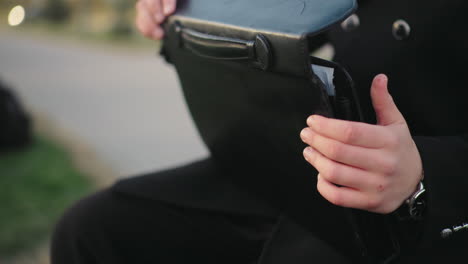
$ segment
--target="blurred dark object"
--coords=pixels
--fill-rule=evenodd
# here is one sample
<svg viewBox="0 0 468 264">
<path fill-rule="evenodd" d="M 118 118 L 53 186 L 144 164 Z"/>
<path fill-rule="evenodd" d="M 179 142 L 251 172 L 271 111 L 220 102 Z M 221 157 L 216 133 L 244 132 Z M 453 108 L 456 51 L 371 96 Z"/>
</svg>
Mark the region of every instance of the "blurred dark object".
<svg viewBox="0 0 468 264">
<path fill-rule="evenodd" d="M 30 118 L 21 105 L 16 97 L 11 90 L 7 88 L 5 84 L 0 81 L 0 151 L 9 150 L 24 147 L 29 145 L 31 141 L 31 123 Z"/>
<path fill-rule="evenodd" d="M 71 10 L 67 2 L 63 0 L 47 0 L 46 6 L 45 7 L 43 11 L 43 16 L 48 20 L 55 23 L 61 23 L 66 21 L 70 17 L 71 11 Z"/>
</svg>

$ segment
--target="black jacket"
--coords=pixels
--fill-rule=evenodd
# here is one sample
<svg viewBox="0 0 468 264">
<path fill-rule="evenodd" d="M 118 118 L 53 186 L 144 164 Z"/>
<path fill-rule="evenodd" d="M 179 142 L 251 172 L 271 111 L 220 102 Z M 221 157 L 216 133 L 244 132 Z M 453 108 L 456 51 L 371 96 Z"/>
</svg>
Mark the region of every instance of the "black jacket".
<svg viewBox="0 0 468 264">
<path fill-rule="evenodd" d="M 468 164 L 468 125 L 465 104 L 465 62 L 468 58 L 468 39 L 465 35 L 467 24 L 464 17 L 468 9 L 466 1 L 421 0 L 409 1 L 398 0 L 394 1 L 362 1 L 357 14 L 361 25 L 350 32 L 337 25 L 325 36 L 335 47 L 335 60 L 346 67 L 355 81 L 366 120 L 372 123 L 375 119 L 370 99 L 370 86 L 372 78 L 379 73 L 386 73 L 389 77 L 389 89 L 397 105 L 407 121 L 423 160 L 428 209 L 423 222 L 411 223 L 396 220 L 394 215 L 380 215 L 362 212 L 357 226 L 348 219 L 342 209 L 331 205 L 319 196 L 315 188 L 315 175 L 310 175 L 310 182 L 295 181 L 293 176 L 278 189 L 273 189 L 281 183 L 257 191 L 250 186 L 246 187 L 232 182 L 239 174 L 250 176 L 262 173 L 268 176 L 279 172 L 257 169 L 237 163 L 238 169 L 230 171 L 219 169 L 210 161 L 188 166 L 198 173 L 185 175 L 176 171 L 169 177 L 144 177 L 119 182 L 114 188 L 119 191 L 192 207 L 236 213 L 272 216 L 283 214 L 303 228 L 340 252 L 357 262 L 365 261 L 376 263 L 390 260 L 397 253 L 399 262 L 433 262 L 438 259 L 453 263 L 463 259 L 468 241 L 468 229 L 462 229 L 445 239 L 441 238 L 441 230 L 468 223 L 468 196 L 463 192 L 468 186 L 468 179 L 465 175 Z M 410 26 L 408 39 L 397 40 L 392 32 L 392 25 L 401 18 Z M 291 252 L 291 261 L 299 248 L 282 247 Z M 301 258 L 304 263 L 315 261 Z M 299 229 L 290 228 L 294 233 Z M 272 163 L 282 163 L 272 159 Z"/>
<path fill-rule="evenodd" d="M 468 197 L 465 192 L 468 185 L 467 171 L 468 157 L 468 129 L 466 101 L 466 62 L 468 58 L 468 39 L 466 33 L 468 5 L 466 1 L 366 1 L 357 12 L 362 26 L 348 33 L 339 28 L 332 31 L 330 37 L 335 46 L 336 52 L 335 60 L 346 65 L 357 84 L 359 95 L 367 120 L 374 121 L 375 117 L 370 101 L 369 86 L 373 77 L 379 73 L 386 73 L 389 77 L 389 89 L 398 107 L 408 122 L 412 134 L 422 157 L 428 198 L 428 208 L 422 231 L 422 239 L 415 243 L 420 250 L 420 257 L 432 260 L 437 256 L 443 260 L 467 254 L 463 250 L 468 244 L 468 229 L 461 230 L 450 237 L 443 239 L 441 235 L 442 230 L 462 225 L 468 222 Z M 408 39 L 396 40 L 392 33 L 392 24 L 399 19 L 406 21 L 411 29 Z"/>
</svg>

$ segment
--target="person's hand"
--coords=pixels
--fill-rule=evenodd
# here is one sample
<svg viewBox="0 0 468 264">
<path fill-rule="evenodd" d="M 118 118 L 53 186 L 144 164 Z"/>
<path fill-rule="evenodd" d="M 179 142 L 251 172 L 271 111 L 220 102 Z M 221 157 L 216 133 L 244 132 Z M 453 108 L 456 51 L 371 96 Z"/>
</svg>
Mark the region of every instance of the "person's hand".
<svg viewBox="0 0 468 264">
<path fill-rule="evenodd" d="M 404 118 L 396 106 L 387 89 L 388 78 L 382 74 L 374 78 L 371 89 L 372 102 L 377 116 L 378 125 L 332 119 L 316 115 L 310 116 L 307 120 L 308 127 L 302 130 L 300 135 L 303 141 L 310 146 L 304 150 L 304 158 L 319 171 L 318 177 L 317 188 L 320 194 L 328 201 L 339 206 L 359 209 L 384 214 L 393 212 L 410 196 L 414 193 L 418 184 L 422 177 L 422 164 L 420 156 Z"/>
<path fill-rule="evenodd" d="M 164 31 L 160 25 L 163 23 L 167 16 L 171 15 L 175 11 L 176 7 L 176 0 L 138 0 L 136 4 L 136 8 L 137 12 L 136 17 L 136 25 L 138 29 L 143 35 L 147 37 L 156 40 L 161 40 L 164 36 Z"/>
</svg>

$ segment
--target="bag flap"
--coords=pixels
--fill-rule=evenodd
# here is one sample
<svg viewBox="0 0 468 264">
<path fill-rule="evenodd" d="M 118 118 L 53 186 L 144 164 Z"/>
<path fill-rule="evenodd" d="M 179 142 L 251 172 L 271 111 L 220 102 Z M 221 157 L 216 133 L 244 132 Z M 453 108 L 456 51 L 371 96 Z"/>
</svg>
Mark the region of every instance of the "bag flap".
<svg viewBox="0 0 468 264">
<path fill-rule="evenodd" d="M 357 7 L 356 0 L 253 0 L 238 0 L 234 1 L 212 0 L 184 0 L 179 2 L 178 10 L 176 15 L 194 19 L 202 20 L 227 25 L 232 25 L 243 28 L 283 34 L 302 35 L 313 35 L 344 19 L 352 13 Z"/>
<path fill-rule="evenodd" d="M 232 1 L 210 0 L 183 0 L 178 2 L 177 12 L 169 18 L 165 26 L 169 42 L 175 38 L 179 41 L 179 45 L 184 46 L 184 39 L 189 43 L 184 47 L 201 56 L 219 59 L 237 60 L 243 63 L 250 60 L 250 65 L 260 69 L 300 76 L 306 76 L 311 73 L 310 64 L 308 57 L 309 51 L 307 42 L 309 38 L 325 30 L 349 16 L 357 7 L 356 0 L 240 0 Z"/>
<path fill-rule="evenodd" d="M 316 184 L 316 170 L 305 161 L 302 154 L 305 146 L 299 136 L 308 116 L 315 113 L 327 116 L 334 116 L 330 99 L 318 77 L 312 73 L 311 63 L 321 63 L 309 56 L 308 39 L 352 14 L 356 7 L 356 0 L 178 0 L 178 10 L 165 24 L 166 35 L 163 52 L 176 68 L 188 107 L 202 139 L 208 148 L 217 168 L 228 173 L 229 180 L 242 189 L 259 197 L 275 207 L 312 225 L 311 230 L 319 226 L 327 231 L 347 224 L 347 220 L 342 214 L 342 209 L 332 206 L 312 190 Z M 334 221 L 323 221 L 314 214 L 318 210 L 336 216 Z M 353 238 L 340 238 L 347 246 Z M 325 64 L 333 68 L 339 73 L 339 68 L 333 64 Z M 340 89 L 336 89 L 336 97 L 341 97 Z"/>
</svg>

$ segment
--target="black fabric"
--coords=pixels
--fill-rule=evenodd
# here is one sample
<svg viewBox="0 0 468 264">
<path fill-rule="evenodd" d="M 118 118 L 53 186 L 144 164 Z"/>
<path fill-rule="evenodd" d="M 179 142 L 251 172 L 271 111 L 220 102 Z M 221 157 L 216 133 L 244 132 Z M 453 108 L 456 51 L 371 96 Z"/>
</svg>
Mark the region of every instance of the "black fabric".
<svg viewBox="0 0 468 264">
<path fill-rule="evenodd" d="M 67 212 L 57 226 L 52 241 L 52 264 L 135 263 L 214 263 L 255 263 L 261 253 L 264 241 L 268 239 L 276 222 L 276 218 L 257 216 L 250 216 L 230 214 L 206 210 L 200 210 L 178 206 L 130 195 L 123 194 L 110 189 L 106 189 L 79 202 Z"/>
<path fill-rule="evenodd" d="M 258 262 L 258 264 L 280 264 L 287 263 L 302 264 L 317 263 L 329 263 L 342 264 L 349 263 L 349 261 L 335 249 L 329 245 L 318 239 L 316 235 L 305 229 L 300 225 L 296 223 L 292 220 L 285 216 L 278 218 L 278 222 L 274 229 L 270 239 L 266 243 Z"/>
<path fill-rule="evenodd" d="M 212 158 L 208 158 L 187 164 L 157 172 L 121 180 L 115 184 L 114 189 L 118 192 L 127 193 L 139 196 L 143 198 L 166 202 L 191 208 L 202 208 L 210 210 L 228 213 L 240 213 L 268 217 L 273 217 L 279 214 L 278 210 L 260 199 L 257 196 L 239 188 L 231 182 L 232 172 L 219 170 Z"/>
<path fill-rule="evenodd" d="M 192 208 L 156 200 L 152 198 L 121 192 L 115 186 L 101 191 L 78 202 L 66 212 L 57 225 L 52 238 L 51 257 L 51 264 L 84 264 L 107 263 L 117 264 L 138 263 L 165 263 L 169 264 L 196 263 L 244 263 L 249 264 L 310 263 L 311 258 L 317 263 L 340 264 L 349 263 L 335 248 L 317 238 L 315 234 L 305 229 L 286 216 L 264 216 L 248 214 L 230 213 L 213 210 Z M 138 180 L 148 181 L 147 177 Z"/>
<path fill-rule="evenodd" d="M 245 215 L 273 217 L 284 213 L 290 218 L 299 223 L 318 240 L 338 248 L 341 253 L 353 259 L 359 259 L 361 253 L 359 245 L 355 245 L 355 234 L 345 209 L 331 205 L 315 191 L 315 177 L 310 177 L 308 184 L 301 184 L 294 182 L 295 189 L 289 189 L 290 184 L 283 186 L 283 192 L 276 192 L 276 200 L 267 202 L 261 199 L 263 193 L 247 188 L 241 188 L 243 184 L 230 182 L 235 176 L 267 178 L 269 176 L 274 176 L 277 172 L 256 167 L 253 163 L 250 167 L 242 166 L 242 160 L 236 159 L 238 166 L 222 170 L 216 167 L 212 159 L 206 159 L 172 169 L 119 181 L 114 187 L 114 191 L 156 201 L 161 201 L 190 208 L 201 208 L 208 210 Z M 299 199 L 305 194 L 316 197 L 315 198 Z M 281 187 L 281 182 L 277 182 L 277 188 Z M 265 185 L 270 186 L 266 179 Z M 282 164 L 277 159 L 276 164 Z M 290 181 L 295 181 L 291 176 Z M 321 217 L 325 214 L 329 217 Z"/>
</svg>

